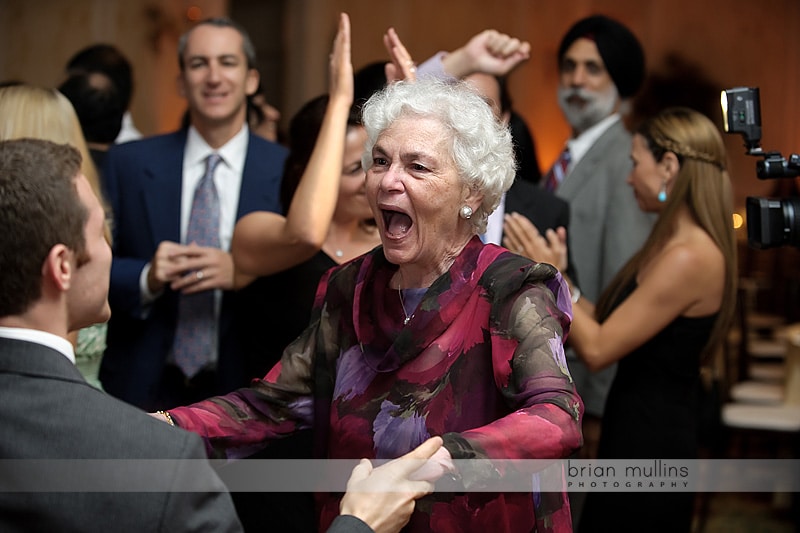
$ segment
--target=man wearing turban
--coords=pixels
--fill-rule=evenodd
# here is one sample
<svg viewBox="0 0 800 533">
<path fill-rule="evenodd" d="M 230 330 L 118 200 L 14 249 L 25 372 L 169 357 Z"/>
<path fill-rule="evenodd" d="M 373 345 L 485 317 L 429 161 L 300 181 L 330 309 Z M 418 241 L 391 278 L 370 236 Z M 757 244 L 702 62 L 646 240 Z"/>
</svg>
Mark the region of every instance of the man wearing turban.
<svg viewBox="0 0 800 533">
<path fill-rule="evenodd" d="M 653 219 L 641 211 L 626 181 L 631 169 L 631 137 L 620 118 L 630 106 L 630 99 L 642 85 L 645 73 L 644 53 L 639 42 L 630 30 L 616 21 L 600 14 L 577 21 L 565 34 L 558 49 L 559 80 L 558 102 L 572 130 L 562 155 L 541 183 L 570 203 L 570 246 L 581 292 L 591 301 L 595 301 L 620 268 L 641 247 L 651 228 Z M 601 417 L 609 388 L 614 376 L 615 366 L 592 375 L 572 351 L 568 351 L 568 363 L 578 391 L 585 403 L 583 458 L 595 457 Z"/>
</svg>

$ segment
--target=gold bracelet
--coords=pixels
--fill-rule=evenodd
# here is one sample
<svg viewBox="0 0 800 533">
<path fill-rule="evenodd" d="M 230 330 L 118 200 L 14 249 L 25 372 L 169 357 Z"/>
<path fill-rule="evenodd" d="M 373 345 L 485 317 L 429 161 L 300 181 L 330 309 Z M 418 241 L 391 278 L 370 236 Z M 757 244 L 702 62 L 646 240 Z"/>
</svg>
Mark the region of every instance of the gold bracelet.
<svg viewBox="0 0 800 533">
<path fill-rule="evenodd" d="M 176 426 L 176 425 L 174 421 L 169 412 L 161 410 L 156 412 L 158 413 L 157 414 L 161 415 L 165 418 L 167 423 L 172 426 Z"/>
</svg>

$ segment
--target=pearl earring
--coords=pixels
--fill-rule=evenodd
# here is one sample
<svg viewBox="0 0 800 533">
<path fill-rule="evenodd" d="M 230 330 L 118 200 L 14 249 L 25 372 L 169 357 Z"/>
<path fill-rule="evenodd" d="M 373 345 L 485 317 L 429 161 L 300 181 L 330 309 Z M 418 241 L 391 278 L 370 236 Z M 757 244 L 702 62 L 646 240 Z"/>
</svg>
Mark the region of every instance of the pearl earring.
<svg viewBox="0 0 800 533">
<path fill-rule="evenodd" d="M 658 194 L 657 198 L 660 203 L 664 203 L 665 202 L 667 198 L 666 185 L 666 180 L 662 181 L 662 186 Z"/>
<path fill-rule="evenodd" d="M 462 219 L 468 220 L 472 217 L 473 211 L 471 207 L 467 205 L 465 205 L 461 207 L 460 211 L 460 215 Z"/>
</svg>

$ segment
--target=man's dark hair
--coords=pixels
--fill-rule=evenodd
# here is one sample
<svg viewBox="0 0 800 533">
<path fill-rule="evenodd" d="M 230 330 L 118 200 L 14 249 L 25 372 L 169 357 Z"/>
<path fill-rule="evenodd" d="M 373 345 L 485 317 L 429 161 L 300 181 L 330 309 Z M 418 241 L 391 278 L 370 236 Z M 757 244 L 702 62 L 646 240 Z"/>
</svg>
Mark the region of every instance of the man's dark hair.
<svg viewBox="0 0 800 533">
<path fill-rule="evenodd" d="M 383 89 L 387 83 L 385 69 L 386 61 L 376 61 L 367 64 L 358 69 L 354 74 L 354 105 L 360 109 L 372 95 Z"/>
<path fill-rule="evenodd" d="M 112 144 L 121 130 L 123 118 L 126 108 L 118 90 L 111 79 L 102 72 L 80 72 L 73 74 L 58 87 L 59 91 L 70 100 L 76 112 L 85 138 L 87 142 L 106 144 Z"/>
<path fill-rule="evenodd" d="M 180 36 L 178 44 L 178 56 L 179 66 L 181 71 L 185 71 L 185 63 L 184 56 L 190 33 L 196 28 L 203 25 L 208 25 L 220 28 L 232 28 L 241 34 L 243 43 L 243 51 L 247 61 L 247 68 L 252 69 L 256 68 L 256 56 L 255 47 L 246 29 L 238 23 L 227 17 L 219 17 L 206 19 L 200 22 L 192 28 Z"/>
<path fill-rule="evenodd" d="M 133 78 L 131 65 L 127 58 L 113 45 L 100 43 L 85 48 L 76 53 L 68 62 L 66 69 L 68 75 L 78 72 L 100 72 L 108 76 L 113 82 L 120 94 L 125 109 L 129 109 L 133 91 Z"/>
<path fill-rule="evenodd" d="M 78 196 L 75 178 L 80 173 L 81 155 L 74 147 L 37 139 L 20 139 L 0 142 L 0 241 L 0 317 L 21 315 L 42 296 L 42 265 L 54 245 L 63 244 L 75 252 L 77 263 L 86 255 L 84 229 L 89 213 Z"/>
</svg>

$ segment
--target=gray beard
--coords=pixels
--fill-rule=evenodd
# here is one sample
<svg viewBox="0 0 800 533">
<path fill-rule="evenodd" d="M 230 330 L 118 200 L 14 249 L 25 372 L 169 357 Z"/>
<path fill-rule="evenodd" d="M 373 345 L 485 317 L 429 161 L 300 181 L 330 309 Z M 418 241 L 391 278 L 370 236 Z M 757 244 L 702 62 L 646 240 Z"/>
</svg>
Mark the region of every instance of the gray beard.
<svg viewBox="0 0 800 533">
<path fill-rule="evenodd" d="M 600 93 L 578 88 L 579 89 L 558 87 L 558 99 L 559 105 L 566 119 L 575 132 L 580 133 L 584 132 L 612 114 L 618 99 L 618 93 L 616 87 L 612 84 L 610 90 L 605 93 Z M 583 106 L 570 105 L 569 100 L 572 96 L 577 96 L 586 102 Z"/>
</svg>

